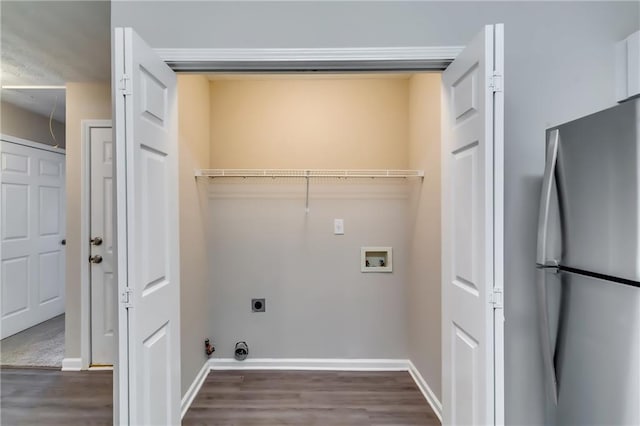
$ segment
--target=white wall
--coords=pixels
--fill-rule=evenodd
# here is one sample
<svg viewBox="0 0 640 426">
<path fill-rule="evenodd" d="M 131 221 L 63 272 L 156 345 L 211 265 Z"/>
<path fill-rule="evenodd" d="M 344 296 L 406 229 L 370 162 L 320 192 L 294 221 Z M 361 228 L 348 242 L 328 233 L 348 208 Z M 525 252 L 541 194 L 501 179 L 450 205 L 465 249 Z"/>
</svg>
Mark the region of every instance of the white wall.
<svg viewBox="0 0 640 426">
<path fill-rule="evenodd" d="M 505 227 L 506 367 L 507 424 L 544 424 L 542 369 L 536 326 L 534 257 L 537 204 L 544 161 L 544 130 L 548 127 L 614 104 L 614 43 L 640 28 L 638 2 L 288 2 L 208 2 L 113 2 L 112 7 L 112 26 L 132 26 L 154 47 L 323 47 L 464 45 L 484 24 L 504 22 L 506 35 L 505 69 L 506 221 Z"/>
<path fill-rule="evenodd" d="M 217 348 L 216 357 L 232 357 L 235 342 L 246 339 L 252 358 L 407 358 L 406 286 L 408 262 L 407 214 L 409 187 L 404 181 L 314 179 L 310 182 L 310 213 L 305 213 L 305 180 L 239 179 L 233 183 L 217 180 L 209 184 L 211 192 L 208 247 L 212 288 L 211 295 L 212 332 Z M 373 75 L 287 76 L 282 75 L 216 80 L 211 85 L 211 166 L 218 168 L 384 168 L 408 168 L 408 75 Z M 391 273 L 360 273 L 360 250 L 361 246 L 393 246 L 395 270 Z M 250 298 L 266 298 L 266 313 L 251 313 Z M 345 235 L 333 235 L 334 218 L 345 219 Z"/>
<path fill-rule="evenodd" d="M 310 212 L 305 214 L 304 179 L 293 182 L 286 180 L 210 184 L 211 189 L 209 246 L 212 289 L 210 303 L 212 315 L 212 333 L 216 340 L 216 357 L 230 358 L 236 341 L 247 340 L 252 358 L 407 358 L 405 285 L 408 262 L 407 235 L 405 223 L 407 208 L 407 186 L 365 181 L 360 183 L 315 181 L 310 185 Z M 361 273 L 360 268 L 360 246 L 393 246 L 393 273 Z M 266 298 L 266 313 L 251 313 L 250 298 Z M 333 235 L 333 218 L 344 218 L 345 235 Z"/>
<path fill-rule="evenodd" d="M 61 148 L 65 148 L 65 124 L 52 119 L 51 126 L 56 139 L 54 140 L 50 134 L 49 121 L 48 117 L 43 116 L 4 101 L 0 103 L 0 133 L 17 137 L 24 139 L 49 145 L 57 145 Z"/>
</svg>

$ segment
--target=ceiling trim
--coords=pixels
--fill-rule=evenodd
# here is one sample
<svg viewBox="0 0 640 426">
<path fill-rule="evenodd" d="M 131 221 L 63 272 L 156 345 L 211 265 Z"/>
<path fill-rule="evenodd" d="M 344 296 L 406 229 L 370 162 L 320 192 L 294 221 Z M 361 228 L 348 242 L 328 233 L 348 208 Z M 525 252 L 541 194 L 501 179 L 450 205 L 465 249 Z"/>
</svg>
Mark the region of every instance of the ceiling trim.
<svg viewBox="0 0 640 426">
<path fill-rule="evenodd" d="M 242 48 L 204 49 L 163 48 L 155 49 L 156 53 L 176 71 L 206 72 L 225 71 L 253 72 L 258 71 L 317 71 L 382 70 L 442 70 L 455 59 L 462 50 L 463 46 L 438 46 L 434 47 L 392 47 L 370 48 L 325 48 L 307 49 L 295 48 L 273 49 L 246 49 Z"/>
</svg>

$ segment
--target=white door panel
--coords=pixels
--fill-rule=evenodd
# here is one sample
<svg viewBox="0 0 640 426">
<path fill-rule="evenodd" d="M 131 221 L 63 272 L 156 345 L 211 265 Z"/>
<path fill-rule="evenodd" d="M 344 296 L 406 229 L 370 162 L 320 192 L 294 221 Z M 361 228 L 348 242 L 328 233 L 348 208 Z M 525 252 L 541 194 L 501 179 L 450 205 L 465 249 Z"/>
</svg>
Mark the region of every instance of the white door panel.
<svg viewBox="0 0 640 426">
<path fill-rule="evenodd" d="M 454 425 L 482 425 L 493 424 L 502 416 L 496 414 L 496 402 L 495 359 L 503 355 L 494 351 L 494 307 L 493 302 L 495 253 L 494 248 L 494 196 L 494 105 L 495 101 L 490 79 L 494 74 L 494 26 L 487 26 L 465 49 L 443 73 L 443 264 L 443 423 Z"/>
<path fill-rule="evenodd" d="M 2 260 L 2 319 L 9 318 L 28 310 L 29 306 L 29 277 L 30 273 L 29 256 L 20 256 Z"/>
<path fill-rule="evenodd" d="M 130 29 L 116 29 L 115 44 L 116 81 L 122 84 L 116 92 L 116 169 L 118 185 L 118 220 L 126 217 L 126 228 L 118 226 L 118 241 L 126 241 L 126 257 L 118 252 L 118 284 L 120 294 L 129 289 L 131 309 L 119 309 L 119 321 L 128 321 L 128 352 L 119 339 L 118 364 L 128 366 L 128 375 L 119 374 L 119 380 L 128 379 L 129 387 L 119 386 L 120 392 L 128 392 L 128 398 L 119 398 L 120 406 L 117 414 L 123 422 L 124 404 L 128 404 L 128 423 L 133 424 L 154 424 L 171 425 L 180 423 L 179 263 L 177 172 L 177 137 L 176 78 L 174 72 Z M 125 201 L 126 210 L 120 209 Z"/>
<path fill-rule="evenodd" d="M 65 204 L 64 185 L 65 158 L 63 154 L 3 140 L 1 152 L 1 230 L 2 276 L 1 287 L 2 301 L 0 308 L 2 339 L 64 312 L 64 248 L 60 243 L 64 239 L 65 219 Z"/>
<path fill-rule="evenodd" d="M 94 242 L 90 244 L 90 256 L 101 256 L 101 263 L 90 263 L 91 301 L 91 365 L 112 365 L 115 353 L 115 327 L 116 299 L 117 291 L 114 286 L 113 223 L 113 139 L 111 127 L 92 127 L 89 134 L 90 152 L 90 185 L 91 189 L 90 202 L 90 236 Z M 97 237 L 101 239 L 100 245 L 95 243 Z"/>
</svg>

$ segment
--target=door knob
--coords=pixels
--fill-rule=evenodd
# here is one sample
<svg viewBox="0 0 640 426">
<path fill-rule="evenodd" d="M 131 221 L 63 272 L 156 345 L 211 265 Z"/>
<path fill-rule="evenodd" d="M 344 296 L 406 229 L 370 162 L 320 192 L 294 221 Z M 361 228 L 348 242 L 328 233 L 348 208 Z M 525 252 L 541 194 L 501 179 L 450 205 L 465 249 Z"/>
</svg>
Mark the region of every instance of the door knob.
<svg viewBox="0 0 640 426">
<path fill-rule="evenodd" d="M 101 237 L 95 237 L 90 240 L 90 243 L 96 246 L 97 246 L 101 245 L 103 241 Z"/>
<path fill-rule="evenodd" d="M 60 243 L 61 245 L 65 246 L 66 244 L 66 239 L 62 239 Z"/>
<path fill-rule="evenodd" d="M 97 255 L 94 256 L 90 256 L 89 258 L 89 262 L 92 263 L 98 264 L 102 262 L 103 258 L 101 257 L 103 256 Z"/>
</svg>

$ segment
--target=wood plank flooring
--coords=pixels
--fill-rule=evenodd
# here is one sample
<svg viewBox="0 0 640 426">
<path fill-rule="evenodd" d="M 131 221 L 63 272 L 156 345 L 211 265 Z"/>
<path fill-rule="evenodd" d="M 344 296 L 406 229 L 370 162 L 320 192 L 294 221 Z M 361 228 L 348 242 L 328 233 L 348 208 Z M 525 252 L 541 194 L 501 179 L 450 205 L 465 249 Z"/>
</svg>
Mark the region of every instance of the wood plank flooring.
<svg viewBox="0 0 640 426">
<path fill-rule="evenodd" d="M 1 368 L 0 373 L 0 422 L 3 426 L 26 425 L 112 425 L 112 371 L 61 372 L 59 369 L 23 368 Z"/>
<path fill-rule="evenodd" d="M 260 371 L 228 372 L 212 371 L 192 404 L 183 421 L 182 425 L 248 425 L 440 425 L 439 421 L 407 372 L 323 372 L 301 371 Z"/>
<path fill-rule="evenodd" d="M 436 425 L 440 424 L 407 372 L 345 372 L 267 371 L 225 372 L 214 371 L 210 373 L 183 421 L 183 425 L 249 426 L 254 425 L 355 425 Z M 5 368 L 0 370 L 0 425 L 112 425 L 112 371 L 64 372 L 56 370 Z"/>
</svg>

